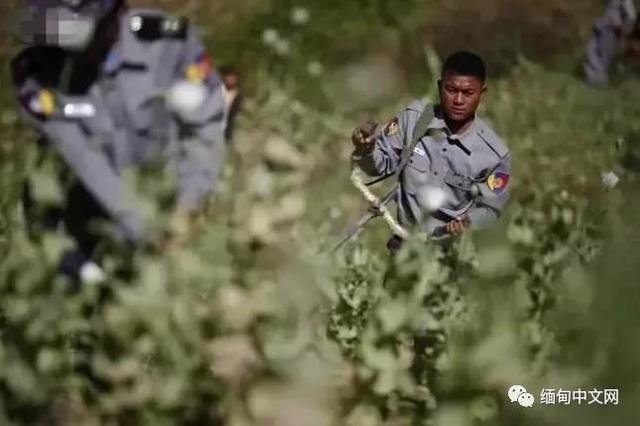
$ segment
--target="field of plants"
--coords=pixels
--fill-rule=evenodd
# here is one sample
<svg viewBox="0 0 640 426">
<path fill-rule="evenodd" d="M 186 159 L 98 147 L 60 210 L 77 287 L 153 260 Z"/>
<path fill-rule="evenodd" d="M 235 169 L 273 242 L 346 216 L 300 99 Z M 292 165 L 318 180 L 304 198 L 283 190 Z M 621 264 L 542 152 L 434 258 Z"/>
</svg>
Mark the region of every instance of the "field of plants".
<svg viewBox="0 0 640 426">
<path fill-rule="evenodd" d="M 241 72 L 246 99 L 219 189 L 183 244 L 159 251 L 149 248 L 129 252 L 115 244 L 105 247 L 107 284 L 76 287 L 55 272 L 59 257 L 71 243 L 63 231 L 45 233 L 27 229 L 20 201 L 25 181 L 32 181 L 39 204 L 61 204 L 65 190 L 57 183 L 61 165 L 54 152 L 42 152 L 15 110 L 7 70 L 9 59 L 18 46 L 10 35 L 20 1 L 2 1 L 0 46 L 0 296 L 0 425 L 51 425 L 410 426 L 554 426 L 637 425 L 640 413 L 640 342 L 637 338 L 640 286 L 637 272 L 640 206 L 640 79 L 620 61 L 610 88 L 589 88 L 576 73 L 583 45 L 602 2 L 579 0 L 337 0 L 133 1 L 184 13 L 195 18 L 217 64 L 234 64 Z M 350 134 L 354 125 L 369 117 L 386 121 L 415 97 L 437 98 L 435 82 L 443 55 L 462 46 L 477 50 L 487 59 L 492 80 L 481 112 L 505 139 L 513 154 L 512 196 L 505 214 L 494 228 L 465 234 L 443 247 L 413 242 L 394 260 L 383 248 L 390 231 L 380 219 L 337 254 L 327 251 L 344 227 L 368 207 L 349 179 Z M 166 201 L 173 190 L 172 176 L 156 169 L 127 174 L 155 231 L 167 229 L 171 210 Z M 542 389 L 569 390 L 619 389 L 619 404 L 539 404 Z M 508 401 L 507 390 L 518 383 L 533 393 L 537 403 L 528 409 Z"/>
</svg>

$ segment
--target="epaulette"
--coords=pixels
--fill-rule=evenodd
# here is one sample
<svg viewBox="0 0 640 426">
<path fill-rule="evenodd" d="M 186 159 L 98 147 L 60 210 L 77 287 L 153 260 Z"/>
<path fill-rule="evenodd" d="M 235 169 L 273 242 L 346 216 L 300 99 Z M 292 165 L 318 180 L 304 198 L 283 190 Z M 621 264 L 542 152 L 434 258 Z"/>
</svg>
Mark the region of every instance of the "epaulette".
<svg viewBox="0 0 640 426">
<path fill-rule="evenodd" d="M 490 128 L 484 123 L 480 127 L 477 133 L 481 140 L 485 142 L 489 148 L 495 152 L 498 157 L 503 158 L 507 156 L 509 152 L 508 148 L 497 134 Z"/>
<path fill-rule="evenodd" d="M 130 30 L 141 40 L 146 41 L 152 41 L 160 39 L 173 39 L 184 40 L 187 38 L 189 22 L 187 18 L 181 17 L 159 15 L 139 13 L 130 17 L 129 26 Z"/>
</svg>

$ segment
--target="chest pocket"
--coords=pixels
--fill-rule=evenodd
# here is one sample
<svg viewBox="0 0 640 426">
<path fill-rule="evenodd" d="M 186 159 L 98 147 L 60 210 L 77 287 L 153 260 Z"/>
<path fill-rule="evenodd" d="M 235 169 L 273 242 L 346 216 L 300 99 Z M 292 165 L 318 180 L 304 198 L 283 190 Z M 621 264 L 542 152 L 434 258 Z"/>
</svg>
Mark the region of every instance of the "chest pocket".
<svg viewBox="0 0 640 426">
<path fill-rule="evenodd" d="M 165 135 L 172 117 L 166 107 L 163 96 L 173 81 L 175 72 L 181 53 L 179 44 L 169 44 L 162 42 L 153 43 L 142 50 L 138 41 L 130 41 L 125 57 L 130 59 L 124 61 L 118 76 L 120 90 L 131 127 L 140 135 L 156 138 Z M 143 52 L 142 57 L 132 55 Z"/>
<path fill-rule="evenodd" d="M 126 143 L 121 149 L 127 153 L 123 155 L 127 162 L 136 164 L 147 161 L 158 156 L 168 143 L 172 119 L 165 106 L 160 92 L 156 87 L 154 75 L 145 68 L 137 69 L 124 69 L 118 74 L 116 88 L 123 107 L 123 114 L 120 114 L 123 124 L 120 130 L 124 130 Z"/>
<path fill-rule="evenodd" d="M 139 68 L 125 68 L 119 72 L 117 86 L 126 112 L 127 120 L 135 131 L 139 133 L 143 133 L 149 130 L 154 122 L 154 116 L 156 108 L 154 105 L 154 79 L 150 74 L 146 66 Z"/>
<path fill-rule="evenodd" d="M 475 179 L 453 171 L 449 171 L 445 177 L 445 183 L 451 187 L 460 191 L 466 192 L 470 192 L 475 182 Z"/>
<path fill-rule="evenodd" d="M 478 185 L 482 185 L 485 181 L 491 169 L 495 167 L 496 157 L 494 153 L 481 150 L 475 150 L 470 157 L 464 159 L 465 161 L 454 164 L 449 169 L 445 176 L 444 180 L 451 193 L 450 206 L 451 210 L 457 214 L 469 206 L 469 204 L 479 196 L 479 192 Z"/>
<path fill-rule="evenodd" d="M 429 158 L 426 154 L 422 155 L 418 153 L 414 152 L 403 172 L 403 186 L 405 191 L 412 194 L 416 194 L 420 188 L 429 182 L 432 178 L 430 170 L 431 168 L 431 162 Z"/>
</svg>

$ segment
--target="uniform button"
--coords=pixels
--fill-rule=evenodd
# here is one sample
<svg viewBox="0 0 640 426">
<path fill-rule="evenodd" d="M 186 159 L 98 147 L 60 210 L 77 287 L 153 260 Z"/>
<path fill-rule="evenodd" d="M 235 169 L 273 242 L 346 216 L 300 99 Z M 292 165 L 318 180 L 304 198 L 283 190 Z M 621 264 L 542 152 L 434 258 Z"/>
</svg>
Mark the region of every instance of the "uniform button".
<svg viewBox="0 0 640 426">
<path fill-rule="evenodd" d="M 435 174 L 437 177 L 438 173 L 439 172 L 434 172 L 434 176 Z"/>
<path fill-rule="evenodd" d="M 443 148 L 443 152 L 447 152 L 447 148 Z"/>
</svg>

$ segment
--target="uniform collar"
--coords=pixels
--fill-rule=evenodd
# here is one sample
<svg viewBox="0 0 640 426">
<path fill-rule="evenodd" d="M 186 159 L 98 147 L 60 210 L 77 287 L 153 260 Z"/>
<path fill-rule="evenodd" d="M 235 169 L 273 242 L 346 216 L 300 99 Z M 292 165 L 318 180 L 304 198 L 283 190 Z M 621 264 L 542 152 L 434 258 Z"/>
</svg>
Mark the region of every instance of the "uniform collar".
<svg viewBox="0 0 640 426">
<path fill-rule="evenodd" d="M 119 16 L 120 21 L 120 25 L 118 38 L 109 52 L 103 66 L 104 73 L 111 74 L 117 72 L 122 66 L 127 66 L 140 69 L 146 67 L 149 49 L 137 40 L 130 27 L 131 18 L 136 15 L 136 11 L 129 10 Z"/>
<path fill-rule="evenodd" d="M 434 108 L 434 117 L 427 128 L 429 130 L 440 130 L 444 131 L 448 138 L 454 140 L 459 141 L 468 149 L 470 146 L 472 135 L 476 134 L 480 125 L 477 113 L 475 113 L 472 121 L 468 128 L 463 133 L 457 134 L 453 134 L 446 123 L 443 112 L 439 105 L 435 105 Z"/>
</svg>

